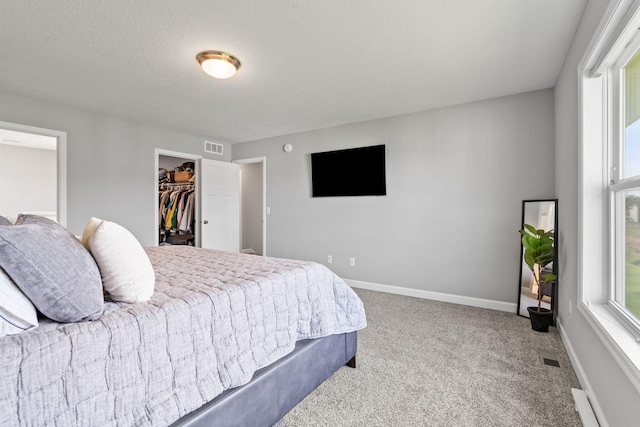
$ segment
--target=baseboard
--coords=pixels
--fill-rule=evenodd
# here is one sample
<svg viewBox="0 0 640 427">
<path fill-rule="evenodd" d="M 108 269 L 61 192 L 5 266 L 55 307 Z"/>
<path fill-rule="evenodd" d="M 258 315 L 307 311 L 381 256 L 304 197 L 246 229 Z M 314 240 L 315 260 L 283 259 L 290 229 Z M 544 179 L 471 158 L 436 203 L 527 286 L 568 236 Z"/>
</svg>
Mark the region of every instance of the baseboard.
<svg viewBox="0 0 640 427">
<path fill-rule="evenodd" d="M 352 287 L 400 295 L 464 305 L 490 309 L 513 313 L 515 314 L 517 310 L 517 305 L 518 304 L 464 296 L 428 291 L 380 284 L 350 279 L 343 279 L 347 284 Z"/>
<path fill-rule="evenodd" d="M 575 403 L 575 408 L 578 413 L 583 426 L 584 427 L 599 427 L 599 424 L 592 408 L 589 401 L 585 391 L 575 388 L 571 388 L 571 392 Z"/>
<path fill-rule="evenodd" d="M 585 371 L 580 362 L 568 336 L 565 331 L 559 318 L 556 321 L 556 325 L 563 343 L 582 388 L 585 391 L 588 401 L 600 427 L 610 427 L 605 417 L 601 407 L 596 397 L 593 395 L 591 386 Z"/>
</svg>

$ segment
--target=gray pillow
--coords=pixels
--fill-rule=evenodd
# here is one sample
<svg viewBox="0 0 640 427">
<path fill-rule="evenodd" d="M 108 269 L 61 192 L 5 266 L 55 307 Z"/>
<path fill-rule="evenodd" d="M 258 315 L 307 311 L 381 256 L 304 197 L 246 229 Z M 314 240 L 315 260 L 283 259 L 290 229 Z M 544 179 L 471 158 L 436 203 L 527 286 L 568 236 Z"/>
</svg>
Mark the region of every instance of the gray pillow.
<svg viewBox="0 0 640 427">
<path fill-rule="evenodd" d="M 55 226 L 62 227 L 58 223 L 47 218 L 42 216 L 30 214 L 19 214 L 15 222 L 15 225 L 30 224 L 42 224 L 51 226 Z M 66 231 L 70 234 L 67 229 L 63 229 Z"/>
<path fill-rule="evenodd" d="M 95 320 L 101 316 L 104 306 L 102 286 L 99 270 L 93 258 L 76 237 L 60 225 L 46 218 L 30 215 L 21 215 L 13 226 L 0 228 L 0 265 L 16 284 L 32 302 L 41 313 L 53 320 L 61 322 L 75 322 L 85 320 Z"/>
<path fill-rule="evenodd" d="M 2 226 L 13 225 L 11 221 L 10 221 L 6 218 L 2 216 L 0 216 L 0 226 Z"/>
</svg>

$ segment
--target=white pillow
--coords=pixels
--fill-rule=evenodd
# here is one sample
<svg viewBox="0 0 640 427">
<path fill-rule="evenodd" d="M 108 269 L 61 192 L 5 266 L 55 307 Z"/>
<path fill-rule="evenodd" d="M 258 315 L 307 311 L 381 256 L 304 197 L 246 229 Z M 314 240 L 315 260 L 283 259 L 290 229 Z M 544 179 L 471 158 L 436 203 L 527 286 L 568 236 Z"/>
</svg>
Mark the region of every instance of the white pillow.
<svg viewBox="0 0 640 427">
<path fill-rule="evenodd" d="M 104 288 L 111 296 L 114 301 L 132 303 L 148 301 L 154 293 L 155 279 L 153 267 L 145 251 L 133 234 L 123 227 L 115 223 L 92 217 L 88 222 L 82 235 L 82 243 L 90 252 L 94 258 L 99 268 Z"/>
<path fill-rule="evenodd" d="M 19 333 L 34 327 L 38 326 L 37 312 L 34 306 L 1 267 L 0 270 L 0 336 L 11 335 Z"/>
</svg>

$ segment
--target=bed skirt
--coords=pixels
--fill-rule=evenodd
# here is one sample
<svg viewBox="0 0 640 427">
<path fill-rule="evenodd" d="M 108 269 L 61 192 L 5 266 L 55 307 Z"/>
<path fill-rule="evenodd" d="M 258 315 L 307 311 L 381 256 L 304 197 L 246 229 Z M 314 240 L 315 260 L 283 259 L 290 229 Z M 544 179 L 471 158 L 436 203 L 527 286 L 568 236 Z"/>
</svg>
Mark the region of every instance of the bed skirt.
<svg viewBox="0 0 640 427">
<path fill-rule="evenodd" d="M 228 390 L 198 409 L 184 416 L 170 426 L 175 427 L 269 427 L 273 425 L 342 366 L 347 365 L 355 368 L 355 357 L 357 349 L 357 332 L 346 333 L 322 338 L 297 342 L 294 351 L 270 365 L 257 371 L 250 382 L 240 387 Z"/>
</svg>

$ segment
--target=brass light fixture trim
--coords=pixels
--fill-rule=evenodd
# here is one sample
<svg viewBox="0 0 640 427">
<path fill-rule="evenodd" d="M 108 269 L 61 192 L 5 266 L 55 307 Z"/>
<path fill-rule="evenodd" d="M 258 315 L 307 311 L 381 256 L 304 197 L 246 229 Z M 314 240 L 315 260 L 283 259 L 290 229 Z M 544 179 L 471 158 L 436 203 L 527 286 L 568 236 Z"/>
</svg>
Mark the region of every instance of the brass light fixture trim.
<svg viewBox="0 0 640 427">
<path fill-rule="evenodd" d="M 211 75 L 216 78 L 223 79 L 228 78 L 234 75 L 241 65 L 240 61 L 236 57 L 229 53 L 215 50 L 208 50 L 200 52 L 196 55 L 196 59 L 206 73 Z"/>
</svg>

